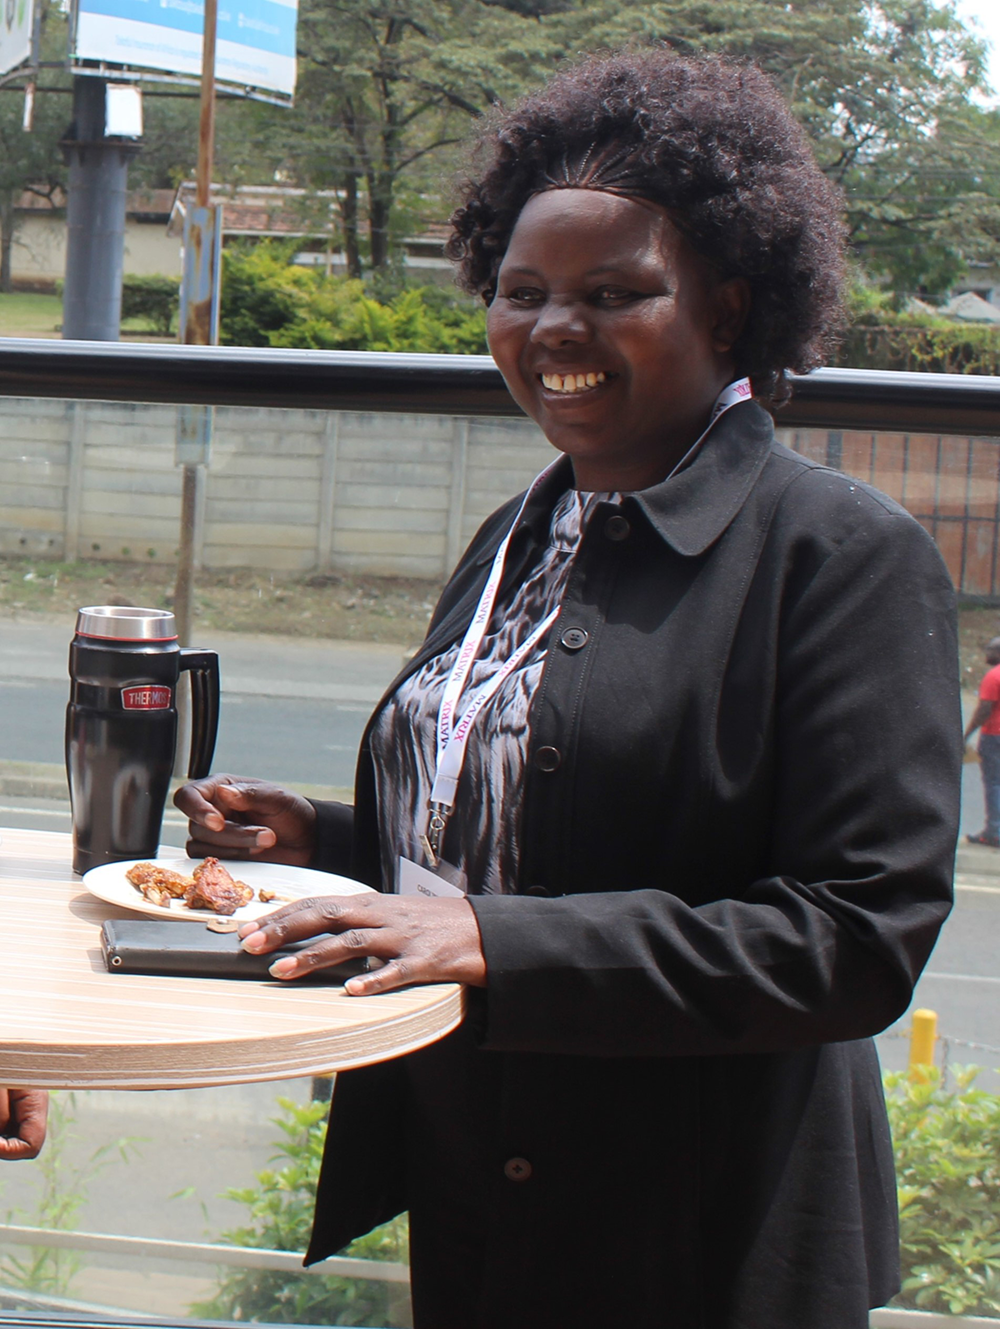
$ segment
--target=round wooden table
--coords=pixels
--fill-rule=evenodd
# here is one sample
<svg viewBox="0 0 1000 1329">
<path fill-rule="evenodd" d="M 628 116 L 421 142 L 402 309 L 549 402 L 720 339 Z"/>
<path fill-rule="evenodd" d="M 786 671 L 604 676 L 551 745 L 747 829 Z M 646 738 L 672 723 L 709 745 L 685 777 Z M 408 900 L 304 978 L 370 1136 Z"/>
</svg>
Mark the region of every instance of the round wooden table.
<svg viewBox="0 0 1000 1329">
<path fill-rule="evenodd" d="M 71 1089 L 150 1089 L 202 1087 L 321 1074 L 384 1060 L 425 1046 L 457 1027 L 463 1016 L 463 988 L 454 984 L 428 985 L 366 998 L 347 997 L 341 988 L 250 981 L 108 974 L 100 949 L 100 926 L 105 919 L 138 916 L 91 897 L 71 868 L 71 838 L 66 834 L 3 829 L 0 852 L 0 1085 Z M 163 922 L 166 927 L 196 926 L 188 923 Z"/>
</svg>

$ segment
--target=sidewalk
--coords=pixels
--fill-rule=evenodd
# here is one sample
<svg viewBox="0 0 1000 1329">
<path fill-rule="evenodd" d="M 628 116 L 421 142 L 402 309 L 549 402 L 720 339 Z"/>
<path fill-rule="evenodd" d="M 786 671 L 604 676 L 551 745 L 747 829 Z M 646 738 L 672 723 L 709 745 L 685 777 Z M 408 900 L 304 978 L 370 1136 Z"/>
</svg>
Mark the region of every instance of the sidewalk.
<svg viewBox="0 0 1000 1329">
<path fill-rule="evenodd" d="M 964 842 L 959 845 L 956 863 L 955 879 L 957 884 L 971 888 L 976 886 L 1000 889 L 1000 851 L 985 847 L 970 845 Z"/>
</svg>

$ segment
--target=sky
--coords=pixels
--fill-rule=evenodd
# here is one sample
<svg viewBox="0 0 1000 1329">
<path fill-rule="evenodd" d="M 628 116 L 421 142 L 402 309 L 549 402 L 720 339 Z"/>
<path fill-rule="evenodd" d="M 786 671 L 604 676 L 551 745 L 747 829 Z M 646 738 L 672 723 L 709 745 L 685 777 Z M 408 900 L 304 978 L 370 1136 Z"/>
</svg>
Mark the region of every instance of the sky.
<svg viewBox="0 0 1000 1329">
<path fill-rule="evenodd" d="M 989 68 L 995 92 L 1000 95 L 1000 0 L 957 0 L 956 8 L 962 17 L 978 19 L 981 34 L 991 41 L 993 49 L 990 53 Z"/>
</svg>

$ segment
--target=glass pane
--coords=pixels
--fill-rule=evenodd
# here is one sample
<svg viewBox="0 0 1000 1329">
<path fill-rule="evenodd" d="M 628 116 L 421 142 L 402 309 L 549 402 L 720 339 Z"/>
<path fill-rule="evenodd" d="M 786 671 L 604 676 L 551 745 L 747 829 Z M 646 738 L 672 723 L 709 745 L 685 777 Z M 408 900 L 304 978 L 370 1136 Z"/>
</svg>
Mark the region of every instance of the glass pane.
<svg viewBox="0 0 1000 1329">
<path fill-rule="evenodd" d="M 483 518 L 550 460 L 550 448 L 528 422 L 364 413 L 216 408 L 210 451 L 197 471 L 191 529 L 196 565 L 192 642 L 220 652 L 223 701 L 215 768 L 270 776 L 319 797 L 349 798 L 357 745 L 368 714 L 421 637 L 445 575 Z M 53 1138 L 37 1163 L 0 1170 L 0 1201 L 8 1221 L 0 1236 L 0 1307 L 35 1305 L 212 1318 L 398 1326 L 409 1324 L 404 1224 L 362 1243 L 355 1254 L 383 1263 L 388 1279 L 218 1265 L 217 1242 L 302 1251 L 328 1081 L 301 1081 L 175 1092 L 59 1094 Z M 182 521 L 177 409 L 163 406 L 0 398 L 0 620 L 0 825 L 68 832 L 63 750 L 67 651 L 77 607 L 98 602 L 170 607 Z M 974 704 L 985 640 L 1000 631 L 1000 444 L 977 439 L 785 429 L 785 445 L 879 487 L 909 508 L 935 538 L 962 595 L 962 667 L 967 709 Z M 962 844 L 957 904 L 913 1003 L 939 1012 L 938 1058 L 986 1065 L 980 1084 L 997 1093 L 999 989 L 991 944 L 1000 908 L 1000 858 Z M 979 767 L 964 767 L 962 833 L 980 830 L 984 809 Z M 901 1070 L 907 1063 L 910 1012 L 878 1040 L 884 1065 Z M 70 1247 L 32 1246 L 24 1227 L 81 1233 Z M 185 824 L 168 805 L 162 842 L 183 845 Z M 124 1237 L 151 1243 L 129 1249 Z"/>
</svg>

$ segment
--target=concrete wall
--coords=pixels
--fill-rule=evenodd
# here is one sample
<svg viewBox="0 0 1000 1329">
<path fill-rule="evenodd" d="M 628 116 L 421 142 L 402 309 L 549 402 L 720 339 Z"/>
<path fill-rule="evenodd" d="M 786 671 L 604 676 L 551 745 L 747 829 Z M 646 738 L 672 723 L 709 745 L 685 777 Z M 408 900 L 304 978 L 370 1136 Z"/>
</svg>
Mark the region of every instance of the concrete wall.
<svg viewBox="0 0 1000 1329">
<path fill-rule="evenodd" d="M 65 274 L 66 234 L 65 214 L 61 212 L 52 214 L 28 212 L 19 214 L 12 249 L 12 275 L 15 282 L 46 284 L 61 280 Z M 179 239 L 167 236 L 164 222 L 143 222 L 129 216 L 126 221 L 124 271 L 126 275 L 163 275 L 180 277 L 182 270 Z"/>
<path fill-rule="evenodd" d="M 346 571 L 439 578 L 450 568 L 481 521 L 499 502 L 526 485 L 551 457 L 549 445 L 529 422 L 311 411 L 217 408 L 210 466 L 201 475 L 196 533 L 198 562 L 209 568 L 252 566 L 281 572 Z M 181 474 L 175 464 L 176 411 L 167 406 L 0 399 L 0 552 L 62 558 L 174 561 L 178 540 Z"/>
<path fill-rule="evenodd" d="M 552 457 L 551 448 L 530 421 L 291 410 L 216 409 L 211 464 L 200 472 L 195 538 L 198 561 L 207 568 L 251 566 L 289 574 L 319 570 L 442 578 L 481 522 L 496 505 L 525 486 Z M 0 552 L 73 559 L 174 561 L 178 539 L 181 475 L 175 463 L 176 413 L 174 407 L 0 398 Z M 800 429 L 781 434 L 788 446 L 877 485 L 908 507 L 936 538 L 957 584 L 967 595 L 1000 595 L 1000 444 L 979 440 Z"/>
</svg>

